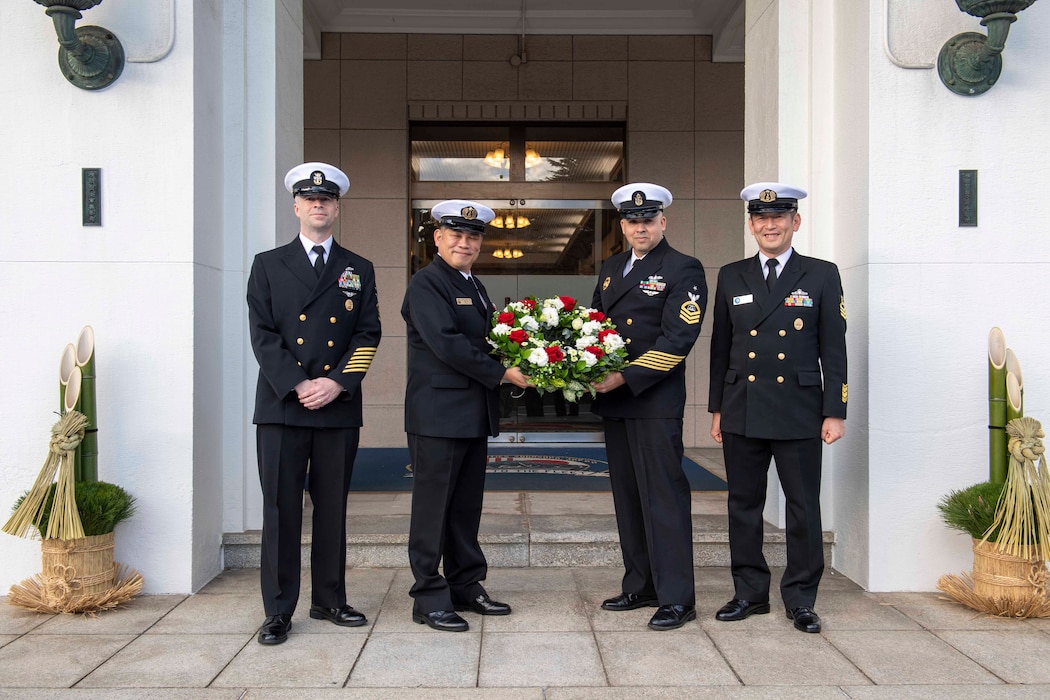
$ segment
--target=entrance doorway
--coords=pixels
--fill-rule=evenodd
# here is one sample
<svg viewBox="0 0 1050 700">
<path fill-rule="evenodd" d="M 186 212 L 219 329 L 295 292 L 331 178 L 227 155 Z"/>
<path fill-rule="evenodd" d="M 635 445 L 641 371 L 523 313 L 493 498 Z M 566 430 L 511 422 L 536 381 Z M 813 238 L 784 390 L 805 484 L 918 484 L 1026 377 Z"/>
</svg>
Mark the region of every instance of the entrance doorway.
<svg viewBox="0 0 1050 700">
<path fill-rule="evenodd" d="M 436 253 L 430 208 L 444 199 L 469 199 L 493 208 L 497 216 L 487 228 L 481 253 L 473 269 L 484 282 L 492 301 L 498 308 L 526 297 L 570 296 L 589 307 L 602 261 L 623 249 L 617 216 L 607 196 L 623 181 L 623 126 L 595 125 L 544 126 L 438 125 L 428 124 L 411 129 L 412 193 L 410 224 L 410 275 L 430 262 Z M 492 442 L 521 443 L 603 442 L 601 422 L 591 411 L 591 398 L 587 394 L 577 403 L 566 402 L 559 393 L 540 394 L 532 389 L 523 391 L 509 385 L 501 387 L 501 435 Z"/>
</svg>

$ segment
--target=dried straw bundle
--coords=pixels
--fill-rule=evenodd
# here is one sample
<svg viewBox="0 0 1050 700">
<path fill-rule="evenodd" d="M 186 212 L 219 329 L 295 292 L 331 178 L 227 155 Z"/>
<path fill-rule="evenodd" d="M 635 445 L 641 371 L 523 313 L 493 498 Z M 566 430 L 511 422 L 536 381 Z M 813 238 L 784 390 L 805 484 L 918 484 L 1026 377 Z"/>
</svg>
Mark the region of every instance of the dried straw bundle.
<svg viewBox="0 0 1050 700">
<path fill-rule="evenodd" d="M 6 533 L 21 537 L 30 537 L 42 522 L 45 500 L 57 472 L 58 478 L 56 494 L 46 532 L 46 538 L 71 539 L 84 537 L 84 532 L 75 501 L 74 484 L 74 455 L 84 436 L 88 419 L 79 411 L 69 411 L 53 426 L 48 456 L 35 482 L 26 496 L 2 529 Z"/>
<path fill-rule="evenodd" d="M 1040 585 L 1031 584 L 1026 594 L 1016 597 L 991 597 L 975 592 L 974 581 L 970 573 L 948 574 L 941 577 L 936 587 L 946 594 L 948 598 L 980 612 L 1002 617 L 1029 618 L 1043 618 L 1050 617 L 1050 596 L 1046 592 L 1045 573 L 1040 577 L 1044 582 Z"/>
<path fill-rule="evenodd" d="M 1028 417 L 1011 419 L 1007 425 L 1009 461 L 1006 484 L 997 506 L 993 524 L 981 540 L 974 539 L 974 569 L 972 574 L 941 576 L 937 587 L 952 599 L 976 610 L 994 615 L 1024 618 L 1031 617 L 1050 617 L 1050 574 L 1045 563 L 1050 557 L 1050 478 L 1042 439 L 1045 435 L 1038 420 Z M 992 532 L 997 532 L 996 542 L 987 541 Z"/>
<path fill-rule="evenodd" d="M 82 613 L 90 616 L 121 605 L 140 593 L 145 581 L 140 573 L 118 563 L 115 575 L 105 590 L 93 593 L 80 593 L 84 581 L 76 578 L 75 571 L 56 569 L 46 573 L 38 574 L 11 587 L 8 596 L 8 603 L 33 611 L 48 613 Z M 110 569 L 111 577 L 114 570 Z"/>
<path fill-rule="evenodd" d="M 1045 435 L 1038 420 L 1030 417 L 1020 417 L 1007 423 L 1009 462 L 1006 486 L 997 508 L 992 530 L 998 527 L 999 531 L 995 544 L 997 551 L 1024 558 L 1033 545 L 1037 550 L 1031 555 L 1038 555 L 1044 562 L 1050 559 L 1050 473 L 1047 469 L 1044 445 L 1041 440 Z"/>
</svg>

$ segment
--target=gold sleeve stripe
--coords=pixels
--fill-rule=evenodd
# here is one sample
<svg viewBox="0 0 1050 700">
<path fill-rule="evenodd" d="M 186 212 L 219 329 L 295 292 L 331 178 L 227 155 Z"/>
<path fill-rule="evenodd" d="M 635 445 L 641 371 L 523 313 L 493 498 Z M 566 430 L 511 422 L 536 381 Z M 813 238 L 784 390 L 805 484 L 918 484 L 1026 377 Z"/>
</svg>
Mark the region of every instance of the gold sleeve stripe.
<svg viewBox="0 0 1050 700">
<path fill-rule="evenodd" d="M 666 372 L 671 370 L 681 362 L 686 357 L 653 350 L 650 350 L 631 363 L 632 366 L 642 366 L 653 370 Z"/>
<path fill-rule="evenodd" d="M 368 370 L 377 350 L 377 347 L 361 347 L 356 350 L 341 373 L 349 373 L 358 372 L 363 373 Z"/>
</svg>

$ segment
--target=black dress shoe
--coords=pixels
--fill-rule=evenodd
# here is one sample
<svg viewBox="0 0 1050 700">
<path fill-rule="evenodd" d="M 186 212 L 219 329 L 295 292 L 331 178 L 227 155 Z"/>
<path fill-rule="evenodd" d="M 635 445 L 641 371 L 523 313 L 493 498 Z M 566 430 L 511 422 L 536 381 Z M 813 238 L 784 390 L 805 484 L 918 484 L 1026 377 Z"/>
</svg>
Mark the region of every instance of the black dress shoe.
<svg viewBox="0 0 1050 700">
<path fill-rule="evenodd" d="M 733 599 L 717 611 L 716 615 L 716 619 L 720 621 L 737 621 L 742 620 L 753 614 L 768 614 L 770 610 L 769 602 L 761 603 L 752 602 L 741 599 Z"/>
<path fill-rule="evenodd" d="M 613 611 L 624 611 L 636 609 L 643 607 L 658 607 L 658 600 L 656 597 L 627 593 L 620 593 L 622 594 L 606 600 L 601 605 L 602 609 Z"/>
<path fill-rule="evenodd" d="M 327 620 L 337 625 L 351 627 L 364 626 L 367 622 L 365 615 L 357 611 L 351 605 L 345 605 L 340 608 L 326 608 L 319 606 L 312 606 L 309 614 L 312 619 L 322 619 Z"/>
<path fill-rule="evenodd" d="M 278 615 L 268 616 L 261 627 L 257 639 L 259 644 L 268 645 L 273 645 L 280 644 L 286 641 L 292 625 L 290 615 L 282 615 Z"/>
<path fill-rule="evenodd" d="M 788 619 L 792 619 L 795 628 L 806 633 L 819 633 L 821 630 L 821 621 L 819 617 L 812 608 L 803 606 L 786 611 Z"/>
<path fill-rule="evenodd" d="M 468 623 L 461 617 L 453 611 L 436 611 L 428 613 L 423 613 L 414 609 L 412 615 L 413 621 L 420 624 L 426 624 L 433 629 L 441 631 L 458 632 L 466 632 L 469 628 Z"/>
<path fill-rule="evenodd" d="M 511 612 L 511 607 L 504 603 L 492 600 L 487 593 L 482 593 L 472 600 L 465 603 L 454 603 L 454 611 L 471 611 L 481 615 L 509 615 Z"/>
<path fill-rule="evenodd" d="M 687 606 L 676 604 L 659 606 L 656 613 L 652 617 L 647 626 L 651 629 L 659 631 L 676 629 L 682 627 L 685 623 L 696 619 L 696 611 L 694 606 Z"/>
</svg>

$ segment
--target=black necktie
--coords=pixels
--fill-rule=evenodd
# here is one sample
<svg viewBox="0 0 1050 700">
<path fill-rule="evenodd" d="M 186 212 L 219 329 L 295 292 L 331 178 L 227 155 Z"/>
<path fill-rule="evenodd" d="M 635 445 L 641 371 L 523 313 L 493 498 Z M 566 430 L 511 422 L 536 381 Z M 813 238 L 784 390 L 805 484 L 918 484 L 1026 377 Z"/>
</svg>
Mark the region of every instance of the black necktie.
<svg viewBox="0 0 1050 700">
<path fill-rule="evenodd" d="M 488 311 L 490 307 L 475 278 L 472 274 L 469 278 L 473 285 L 484 308 Z"/>
<path fill-rule="evenodd" d="M 767 260 L 766 265 L 768 272 L 766 278 L 767 289 L 772 292 L 777 280 L 776 268 L 778 264 L 777 259 L 774 258 Z"/>
<path fill-rule="evenodd" d="M 317 255 L 317 256 L 314 262 L 314 269 L 318 277 L 320 277 L 325 265 L 324 256 L 325 248 L 321 245 L 315 245 L 312 249 Z"/>
</svg>

